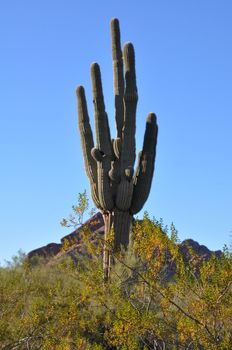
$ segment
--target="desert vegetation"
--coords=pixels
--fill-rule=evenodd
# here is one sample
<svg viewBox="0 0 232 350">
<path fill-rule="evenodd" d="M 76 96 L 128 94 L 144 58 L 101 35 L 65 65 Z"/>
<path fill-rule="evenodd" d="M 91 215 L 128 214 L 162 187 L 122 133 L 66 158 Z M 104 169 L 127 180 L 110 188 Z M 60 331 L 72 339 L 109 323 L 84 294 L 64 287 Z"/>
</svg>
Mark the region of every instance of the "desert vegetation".
<svg viewBox="0 0 232 350">
<path fill-rule="evenodd" d="M 7 266 L 0 268 L 0 347 L 5 350 L 16 349 L 72 350 L 77 349 L 144 349 L 231 349 L 232 339 L 232 289 L 232 254 L 226 246 L 220 257 L 213 255 L 208 259 L 201 259 L 189 246 L 188 253 L 181 251 L 176 229 L 173 225 L 168 229 L 145 214 L 143 221 L 134 221 L 131 244 L 126 252 L 123 248 L 116 253 L 113 248 L 113 232 L 107 243 L 112 257 L 109 281 L 104 281 L 102 264 L 104 244 L 100 236 L 97 245 L 89 239 L 89 232 L 87 226 L 80 234 L 86 254 L 78 255 L 75 261 L 64 253 L 61 257 L 47 260 L 39 258 L 28 260 L 26 256 L 21 254 L 14 258 Z"/>
</svg>

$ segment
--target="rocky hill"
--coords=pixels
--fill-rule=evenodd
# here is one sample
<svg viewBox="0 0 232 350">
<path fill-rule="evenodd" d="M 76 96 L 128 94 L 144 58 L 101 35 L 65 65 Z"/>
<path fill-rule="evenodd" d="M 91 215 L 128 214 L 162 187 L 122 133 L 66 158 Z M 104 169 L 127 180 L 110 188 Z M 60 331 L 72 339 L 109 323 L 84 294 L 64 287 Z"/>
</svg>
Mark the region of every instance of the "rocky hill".
<svg viewBox="0 0 232 350">
<path fill-rule="evenodd" d="M 61 256 L 65 254 L 71 256 L 75 257 L 83 253 L 83 247 L 80 233 L 83 229 L 84 226 L 89 226 L 91 233 L 89 239 L 93 241 L 97 239 L 95 234 L 97 233 L 103 236 L 104 234 L 104 223 L 102 215 L 100 212 L 98 212 L 81 226 L 69 234 L 60 239 L 60 243 L 49 243 L 48 245 L 35 249 L 28 253 L 28 258 L 31 259 L 36 256 L 42 257 L 48 259 Z M 185 239 L 180 245 L 181 250 L 185 255 L 188 260 L 189 255 L 189 246 L 194 251 L 196 255 L 203 259 L 208 259 L 214 254 L 219 257 L 222 253 L 220 250 L 214 251 L 209 250 L 206 246 L 202 245 L 195 241 L 191 239 Z M 68 249 L 63 249 L 64 245 L 71 247 Z"/>
</svg>

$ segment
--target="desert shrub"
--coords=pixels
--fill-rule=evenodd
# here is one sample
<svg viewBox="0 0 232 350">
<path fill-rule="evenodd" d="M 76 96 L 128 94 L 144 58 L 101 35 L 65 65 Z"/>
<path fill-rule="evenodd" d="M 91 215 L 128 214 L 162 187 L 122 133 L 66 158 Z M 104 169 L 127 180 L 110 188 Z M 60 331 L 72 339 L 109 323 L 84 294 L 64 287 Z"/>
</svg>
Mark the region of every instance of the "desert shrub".
<svg viewBox="0 0 232 350">
<path fill-rule="evenodd" d="M 117 253 L 111 252 L 111 273 L 109 282 L 103 282 L 101 237 L 97 246 L 88 239 L 88 231 L 84 232 L 83 244 L 87 253 L 77 256 L 74 260 L 64 254 L 61 259 L 39 260 L 32 263 L 22 256 L 0 270 L 0 349 L 42 349 L 46 350 L 55 349 L 97 349 L 230 349 L 232 338 L 232 297 L 231 293 L 232 275 L 232 255 L 226 248 L 219 259 L 215 256 L 202 262 L 190 248 L 188 261 L 180 248 L 177 233 L 173 225 L 169 233 L 163 229 L 162 223 L 156 222 L 145 215 L 144 221 L 135 223 L 133 231 L 133 242 L 127 251 L 122 249 Z"/>
</svg>

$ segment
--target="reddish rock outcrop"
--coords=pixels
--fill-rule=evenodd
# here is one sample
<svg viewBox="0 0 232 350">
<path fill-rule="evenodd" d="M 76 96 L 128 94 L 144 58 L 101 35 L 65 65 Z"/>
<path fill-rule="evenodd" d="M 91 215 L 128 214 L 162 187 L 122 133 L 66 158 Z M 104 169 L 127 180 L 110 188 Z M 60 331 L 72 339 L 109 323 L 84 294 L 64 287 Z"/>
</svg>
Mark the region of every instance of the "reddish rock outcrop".
<svg viewBox="0 0 232 350">
<path fill-rule="evenodd" d="M 85 252 L 83 248 L 81 234 L 86 226 L 90 229 L 91 233 L 89 239 L 93 241 L 97 241 L 96 233 L 104 234 L 104 222 L 102 214 L 98 212 L 81 226 L 69 234 L 61 238 L 61 243 L 51 243 L 47 245 L 40 248 L 34 250 L 28 253 L 28 258 L 31 259 L 36 256 L 46 258 L 50 258 L 56 256 L 60 256 L 64 254 L 62 248 L 67 242 L 68 249 L 65 249 L 65 255 L 73 257 L 76 261 L 78 254 L 84 254 Z M 194 252 L 194 256 L 200 257 L 200 261 L 209 259 L 214 253 L 218 257 L 220 257 L 222 253 L 220 250 L 214 252 L 209 250 L 206 246 L 202 245 L 195 241 L 191 239 L 186 239 L 180 244 L 180 248 L 187 260 L 192 259 L 192 255 L 190 251 Z M 175 263 L 173 266 L 169 266 L 168 274 L 172 275 L 175 270 Z"/>
<path fill-rule="evenodd" d="M 98 232 L 104 234 L 104 223 L 102 213 L 98 212 L 81 226 L 69 234 L 61 238 L 61 243 L 51 243 L 45 246 L 35 249 L 28 253 L 28 258 L 31 259 L 36 256 L 38 256 L 44 258 L 50 258 L 57 255 L 61 252 L 62 248 L 66 241 L 71 245 L 73 246 L 73 251 L 75 248 L 75 252 L 80 253 L 81 253 L 82 249 L 81 248 L 81 233 L 86 225 L 87 225 L 91 232 L 95 233 Z M 71 254 L 71 252 L 67 252 L 67 255 Z"/>
<path fill-rule="evenodd" d="M 36 249 L 28 253 L 28 258 L 31 259 L 36 256 L 42 257 L 45 258 L 51 257 L 56 255 L 60 252 L 62 245 L 62 244 L 55 243 L 51 243 L 47 245 Z"/>
</svg>

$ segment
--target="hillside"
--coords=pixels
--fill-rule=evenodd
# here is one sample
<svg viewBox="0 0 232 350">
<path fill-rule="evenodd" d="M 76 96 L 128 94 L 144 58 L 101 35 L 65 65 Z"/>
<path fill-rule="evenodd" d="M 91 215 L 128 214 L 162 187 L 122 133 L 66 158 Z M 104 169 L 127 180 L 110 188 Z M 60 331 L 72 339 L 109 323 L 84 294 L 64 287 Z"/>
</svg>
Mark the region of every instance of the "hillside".
<svg viewBox="0 0 232 350">
<path fill-rule="evenodd" d="M 60 243 L 50 243 L 47 245 L 33 250 L 28 253 L 28 258 L 30 259 L 36 256 L 38 256 L 49 259 L 49 258 L 63 256 L 61 255 L 67 254 L 72 256 L 82 252 L 83 250 L 83 243 L 81 237 L 81 233 L 86 226 L 90 229 L 89 234 L 89 240 L 92 241 L 96 240 L 96 233 L 104 238 L 104 222 L 102 214 L 99 211 L 81 226 L 69 234 L 61 238 Z M 200 244 L 192 239 L 187 239 L 180 243 L 180 248 L 183 253 L 187 256 L 189 255 L 189 247 L 195 252 L 195 254 L 203 259 L 209 259 L 214 253 L 218 258 L 222 253 L 220 250 L 216 251 L 211 251 L 205 246 Z M 64 251 L 62 248 L 65 245 L 70 245 L 70 247 Z"/>
</svg>

